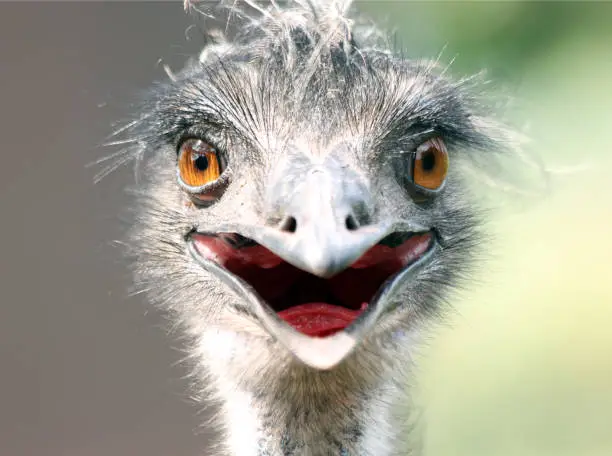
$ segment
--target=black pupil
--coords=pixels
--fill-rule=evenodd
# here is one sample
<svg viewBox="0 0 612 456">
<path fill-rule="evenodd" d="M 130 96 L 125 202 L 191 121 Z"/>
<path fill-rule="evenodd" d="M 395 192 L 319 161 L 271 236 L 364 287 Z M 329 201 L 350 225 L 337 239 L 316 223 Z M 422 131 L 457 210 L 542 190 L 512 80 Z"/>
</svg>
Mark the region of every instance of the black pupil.
<svg viewBox="0 0 612 456">
<path fill-rule="evenodd" d="M 200 171 L 204 171 L 208 168 L 209 164 L 209 162 L 206 156 L 204 155 L 200 155 L 195 159 L 194 163 L 195 167 Z"/>
<path fill-rule="evenodd" d="M 421 158 L 421 166 L 423 170 L 424 171 L 429 172 L 433 170 L 435 166 L 436 163 L 435 156 L 434 152 L 430 150 L 424 153 Z"/>
</svg>

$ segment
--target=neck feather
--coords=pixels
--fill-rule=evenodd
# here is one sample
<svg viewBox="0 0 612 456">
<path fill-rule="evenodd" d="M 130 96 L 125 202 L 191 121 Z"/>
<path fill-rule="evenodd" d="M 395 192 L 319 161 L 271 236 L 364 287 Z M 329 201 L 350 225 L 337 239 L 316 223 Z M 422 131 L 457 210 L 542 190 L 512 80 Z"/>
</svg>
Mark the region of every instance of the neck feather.
<svg viewBox="0 0 612 456">
<path fill-rule="evenodd" d="M 226 444 L 229 454 L 233 456 L 330 456 L 369 455 L 376 456 L 407 455 L 406 443 L 397 435 L 398 413 L 394 410 L 403 398 L 396 393 L 377 391 L 370 398 L 335 399 L 328 396 L 316 398 L 308 395 L 293 405 L 275 403 L 273 395 L 265 397 L 251 392 L 236 390 L 227 395 L 221 406 L 221 420 L 226 432 Z M 406 426 L 402 432 L 408 432 Z"/>
<path fill-rule="evenodd" d="M 331 371 L 316 371 L 298 364 L 289 356 L 284 358 L 277 353 L 275 357 L 248 358 L 248 351 L 257 352 L 251 339 L 250 350 L 230 349 L 240 336 L 226 333 L 219 339 L 220 333 L 216 331 L 204 337 L 201 346 L 205 351 L 203 358 L 208 376 L 207 383 L 210 394 L 221 404 L 217 423 L 224 432 L 224 445 L 227 456 L 387 456 L 412 455 L 405 440 L 409 430 L 410 400 L 406 381 L 409 362 L 395 364 L 388 361 L 375 366 L 371 363 L 358 363 L 356 359 Z M 214 344 L 207 343 L 206 338 L 214 338 Z"/>
</svg>

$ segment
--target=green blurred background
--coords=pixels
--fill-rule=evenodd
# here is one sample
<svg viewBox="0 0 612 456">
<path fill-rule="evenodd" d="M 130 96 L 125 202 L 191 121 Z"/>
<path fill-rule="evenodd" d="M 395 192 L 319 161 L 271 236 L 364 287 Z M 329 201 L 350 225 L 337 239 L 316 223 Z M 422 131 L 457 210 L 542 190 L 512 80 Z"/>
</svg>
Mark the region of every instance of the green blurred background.
<svg viewBox="0 0 612 456">
<path fill-rule="evenodd" d="M 441 54 L 441 63 L 453 62 L 449 72 L 459 77 L 487 69 L 487 77 L 512 100 L 503 116 L 531 138 L 524 153 L 540 165 L 530 169 L 528 161 L 508 160 L 503 182 L 510 182 L 510 187 L 492 186 L 475 176 L 475 188 L 492 209 L 490 229 L 495 236 L 489 258 L 469 290 L 460 295 L 450 320 L 423 350 L 419 376 L 419 399 L 424 408 L 425 445 L 429 456 L 477 455 L 516 456 L 612 456 L 612 240 L 612 181 L 609 170 L 612 163 L 612 2 L 363 2 L 361 7 L 396 30 L 399 45 L 410 56 L 429 57 Z"/>
</svg>

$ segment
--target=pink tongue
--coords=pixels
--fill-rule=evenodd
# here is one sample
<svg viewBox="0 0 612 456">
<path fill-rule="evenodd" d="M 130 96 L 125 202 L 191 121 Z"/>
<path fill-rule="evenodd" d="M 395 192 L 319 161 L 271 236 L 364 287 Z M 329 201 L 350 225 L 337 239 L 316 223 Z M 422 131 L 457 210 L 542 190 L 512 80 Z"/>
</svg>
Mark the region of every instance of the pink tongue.
<svg viewBox="0 0 612 456">
<path fill-rule="evenodd" d="M 357 317 L 366 307 L 368 303 L 363 303 L 360 310 L 351 310 L 343 307 L 322 303 L 306 303 L 289 308 L 278 313 L 279 316 L 297 330 L 304 334 L 313 337 L 325 337 L 342 330 L 354 321 Z"/>
</svg>

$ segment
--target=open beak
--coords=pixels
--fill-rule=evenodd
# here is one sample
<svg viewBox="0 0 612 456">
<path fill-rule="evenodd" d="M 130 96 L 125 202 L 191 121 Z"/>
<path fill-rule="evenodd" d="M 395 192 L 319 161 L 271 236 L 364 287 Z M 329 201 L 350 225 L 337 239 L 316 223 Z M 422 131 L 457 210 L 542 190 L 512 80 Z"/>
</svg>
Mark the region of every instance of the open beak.
<svg viewBox="0 0 612 456">
<path fill-rule="evenodd" d="M 216 227 L 212 230 L 196 230 L 188 236 L 188 249 L 193 258 L 206 270 L 220 278 L 241 298 L 270 335 L 289 349 L 298 360 L 316 369 L 329 369 L 341 363 L 372 330 L 383 315 L 393 309 L 398 288 L 427 261 L 437 247 L 435 231 L 403 220 L 372 222 L 370 193 L 356 175 L 333 163 L 312 167 L 289 192 L 280 192 L 277 196 L 283 216 L 280 226 L 233 225 Z"/>
</svg>

